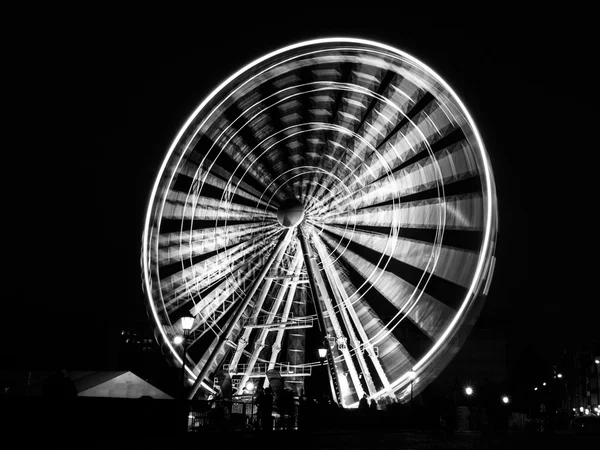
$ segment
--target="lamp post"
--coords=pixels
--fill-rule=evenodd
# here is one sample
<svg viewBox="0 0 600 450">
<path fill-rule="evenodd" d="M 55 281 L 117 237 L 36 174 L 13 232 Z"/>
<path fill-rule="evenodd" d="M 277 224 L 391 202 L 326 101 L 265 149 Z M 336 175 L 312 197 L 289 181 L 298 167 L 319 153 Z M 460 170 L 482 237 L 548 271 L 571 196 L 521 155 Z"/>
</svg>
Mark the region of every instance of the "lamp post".
<svg viewBox="0 0 600 450">
<path fill-rule="evenodd" d="M 417 374 L 414 370 L 410 369 L 412 370 L 408 372 L 408 377 L 410 378 L 411 382 L 410 381 L 411 393 L 411 399 L 410 402 L 412 407 L 413 397 L 413 382 L 417 375 Z"/>
<path fill-rule="evenodd" d="M 181 381 L 182 399 L 185 393 L 185 372 L 187 348 L 187 339 L 192 328 L 194 320 L 194 317 L 190 316 L 183 316 L 181 319 L 181 324 L 183 332 L 183 336 L 178 336 L 174 339 L 174 343 L 181 344 L 183 349 L 182 356 Z"/>
<path fill-rule="evenodd" d="M 321 366 L 324 366 L 327 356 L 328 348 L 327 350 L 328 341 L 325 339 L 323 342 L 322 346 L 318 348 L 318 354 Z M 323 369 L 319 369 L 318 374 L 320 374 Z"/>
</svg>

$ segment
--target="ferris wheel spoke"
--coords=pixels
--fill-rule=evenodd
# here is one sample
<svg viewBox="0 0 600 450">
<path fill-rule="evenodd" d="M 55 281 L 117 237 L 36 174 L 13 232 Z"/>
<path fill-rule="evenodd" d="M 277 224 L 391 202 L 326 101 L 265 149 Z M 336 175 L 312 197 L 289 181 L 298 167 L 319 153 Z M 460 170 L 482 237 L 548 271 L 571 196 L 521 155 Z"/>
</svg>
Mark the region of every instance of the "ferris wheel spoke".
<svg viewBox="0 0 600 450">
<path fill-rule="evenodd" d="M 445 325 L 448 317 L 449 310 L 442 305 L 439 310 L 431 311 L 436 306 L 429 308 L 430 312 L 435 314 L 436 320 L 432 320 L 432 316 L 420 316 L 412 312 L 418 306 L 421 313 L 424 309 L 418 305 L 424 301 L 422 297 L 408 304 L 400 305 L 389 298 L 390 288 L 394 289 L 399 286 L 390 284 L 399 279 L 389 274 L 371 283 L 365 270 L 373 270 L 372 266 L 359 267 L 356 261 L 358 257 L 350 254 L 348 258 L 343 258 L 344 267 L 347 271 L 349 279 L 355 287 L 354 294 L 351 299 L 355 308 L 369 326 L 370 335 L 368 340 L 379 347 L 392 337 L 397 341 L 395 347 L 401 346 L 407 359 L 404 363 L 408 363 L 409 360 L 419 360 L 424 354 L 426 350 L 441 332 L 440 324 Z M 404 320 L 405 315 L 411 320 Z M 422 319 L 426 317 L 429 322 Z M 368 299 L 368 303 L 364 302 Z"/>
<path fill-rule="evenodd" d="M 481 231 L 484 221 L 483 210 L 484 203 L 481 195 L 446 197 L 443 204 L 437 199 L 406 203 L 399 205 L 387 205 L 365 208 L 351 213 L 342 211 L 343 215 L 338 214 L 322 217 L 319 221 L 334 225 L 363 226 L 381 226 L 381 224 L 394 224 L 397 228 L 418 229 L 431 229 L 435 230 L 440 226 L 441 214 L 445 212 L 445 223 L 446 229 L 453 230 Z"/>
<path fill-rule="evenodd" d="M 213 164 L 209 161 L 205 161 L 205 168 L 203 168 L 196 178 L 202 182 L 208 183 L 211 178 L 205 175 L 206 173 L 215 174 L 213 180 L 210 184 L 218 187 L 223 186 L 223 190 L 227 189 L 232 190 L 237 194 L 253 200 L 255 205 L 260 208 L 262 207 L 273 208 L 262 199 L 264 187 L 259 182 L 254 180 L 252 185 L 247 182 L 251 177 L 245 177 L 242 179 L 233 175 L 233 173 L 215 163 Z M 207 172 L 210 168 L 210 172 Z"/>
<path fill-rule="evenodd" d="M 354 341 L 354 350 L 361 363 L 361 369 L 366 377 L 367 385 L 372 396 L 381 387 L 386 393 L 391 393 L 391 385 L 388 377 L 378 357 L 384 353 L 380 353 L 377 346 L 378 353 L 376 354 L 372 341 L 386 326 L 366 302 L 363 295 L 357 291 L 356 287 L 350 280 L 348 273 L 349 269 L 342 265 L 340 261 L 332 262 L 328 269 L 333 273 L 329 278 L 334 280 L 334 288 L 343 300 L 343 306 L 339 308 L 345 310 L 349 315 L 356 331 L 362 342 Z M 386 342 L 386 348 L 400 348 L 400 343 L 393 337 Z M 369 364 L 364 354 L 366 350 L 373 366 L 372 377 L 369 369 L 363 369 L 362 364 Z M 378 380 L 378 387 L 373 383 Z M 352 331 L 352 326 L 347 327 Z"/>
<path fill-rule="evenodd" d="M 383 309 L 378 309 L 378 316 L 387 318 L 390 329 L 406 316 L 425 334 L 430 338 L 435 340 L 443 331 L 443 325 L 447 324 L 448 319 L 455 310 L 444 303 L 434 298 L 422 289 L 417 288 L 391 272 L 384 272 L 371 262 L 350 250 L 346 249 L 341 260 L 352 273 L 357 280 L 358 287 L 357 296 L 364 294 L 371 297 L 378 295 L 389 300 L 385 302 L 379 301 L 369 303 Z M 398 291 L 404 291 L 403 302 L 398 302 L 394 294 Z M 324 240 L 330 248 L 333 243 L 324 236 Z M 415 341 L 423 341 L 422 337 L 417 332 Z M 428 316 L 418 315 L 425 310 L 430 312 Z M 375 289 L 371 294 L 367 289 L 371 286 Z M 366 288 L 359 287 L 364 283 Z"/>
<path fill-rule="evenodd" d="M 202 296 L 202 299 L 198 302 L 188 311 L 193 315 L 200 319 L 192 328 L 194 334 L 193 343 L 197 342 L 200 339 L 209 331 L 213 330 L 212 324 L 219 323 L 230 314 L 232 308 L 244 295 L 245 289 L 247 285 L 254 282 L 257 274 L 262 268 L 260 262 L 261 260 L 260 255 L 256 255 L 245 263 L 231 266 L 232 273 L 242 273 L 242 275 L 234 277 L 230 276 L 222 280 L 218 285 Z M 267 252 L 272 250 L 273 245 L 266 248 Z M 254 302 L 249 302 L 250 307 L 254 307 Z"/>
<path fill-rule="evenodd" d="M 250 262 L 259 261 L 260 256 L 269 249 L 269 241 L 278 231 L 274 231 L 261 237 L 261 239 L 251 239 L 213 255 L 209 258 L 183 269 L 170 276 L 162 277 L 161 282 L 161 291 L 168 293 L 164 298 L 165 309 L 174 304 L 178 307 L 181 300 L 187 301 L 191 295 L 198 293 L 219 280 L 232 274 L 232 270 L 237 267 L 241 268 Z"/>
<path fill-rule="evenodd" d="M 333 263 L 323 244 L 317 235 L 313 232 L 312 239 L 323 265 L 326 276 L 337 304 L 337 309 L 340 315 L 346 331 L 347 337 L 357 359 L 360 371 L 364 375 L 368 391 L 371 395 L 375 393 L 376 389 L 371 376 L 369 368 L 362 351 L 360 341 L 353 328 L 355 327 L 359 328 L 358 333 L 363 339 L 364 347 L 370 349 L 371 356 L 375 359 L 366 334 L 360 323 L 352 306 L 349 301 L 339 276 L 333 267 Z M 351 357 L 347 349 L 344 355 L 351 379 L 354 390 L 359 400 L 362 398 L 364 391 Z M 329 317 L 336 317 L 332 310 Z M 381 379 L 382 374 L 378 371 Z M 384 380 L 387 378 L 383 376 Z"/>
<path fill-rule="evenodd" d="M 361 117 L 358 122 L 346 120 L 344 124 L 348 129 L 355 132 L 364 137 L 366 142 L 372 143 L 374 146 L 384 135 L 383 133 L 389 128 L 388 119 L 379 111 L 385 108 L 382 104 L 380 96 L 388 90 L 390 84 L 395 77 L 395 73 L 389 70 L 382 76 L 381 83 L 377 85 L 377 91 L 375 95 L 369 96 L 365 92 L 359 91 L 354 91 L 342 99 L 347 109 L 344 118 L 355 117 Z M 365 150 L 364 142 L 358 152 L 352 152 L 352 156 L 347 163 L 353 162 L 357 169 L 360 170 L 362 158 L 358 155 L 363 155 Z M 342 149 L 343 153 L 347 153 L 346 146 L 354 144 L 347 134 L 345 140 L 339 145 Z M 327 184 L 313 195 L 320 198 L 326 190 L 333 188 L 333 184 Z M 375 78 L 378 83 L 377 74 L 364 74 L 363 79 Z M 372 92 L 376 86 L 363 85 Z M 336 173 L 339 165 L 338 164 L 332 169 L 332 173 Z M 341 162 L 342 156 L 337 161 Z M 355 76 L 360 79 L 360 75 Z"/>
<path fill-rule="evenodd" d="M 229 277 L 223 280 L 188 311 L 193 315 L 200 319 L 197 325 L 194 326 L 192 330 L 199 333 L 198 338 L 212 329 L 211 324 L 220 322 L 231 312 L 231 308 L 244 296 L 238 293 L 255 279 L 261 267 L 257 265 L 253 265 L 244 272 L 240 278 Z"/>
<path fill-rule="evenodd" d="M 396 169 L 424 148 L 438 141 L 459 128 L 459 124 L 455 118 L 448 115 L 438 101 L 433 101 L 407 124 L 403 129 L 397 131 L 393 138 L 389 139 L 384 146 L 378 145 L 376 149 L 370 152 L 365 159 L 365 165 L 359 169 L 357 180 L 361 185 L 367 185 L 383 176 L 390 170 Z M 449 149 L 453 147 L 448 139 L 437 144 L 439 148 L 445 143 Z M 388 115 L 396 120 L 396 116 L 388 109 L 385 116 L 387 120 Z"/>
<path fill-rule="evenodd" d="M 219 250 L 231 247 L 263 234 L 270 234 L 276 231 L 276 224 L 252 223 L 242 223 L 244 224 L 230 225 L 193 230 L 177 233 L 163 233 L 158 237 L 159 245 L 158 253 L 159 259 L 159 267 L 162 276 L 172 275 L 177 267 L 184 269 L 188 267 L 211 257 Z M 166 267 L 172 267 L 171 271 Z"/>
<path fill-rule="evenodd" d="M 193 370 L 197 375 L 193 385 L 192 390 L 196 386 L 200 387 L 207 375 L 214 372 L 232 349 L 228 345 L 224 345 L 225 341 L 218 335 L 212 339 L 201 357 L 198 361 Z M 242 328 L 239 318 L 232 314 L 226 320 L 221 329 L 228 330 L 228 338 L 235 338 L 240 332 Z"/>
<path fill-rule="evenodd" d="M 248 185 L 237 180 L 239 184 L 235 184 L 236 180 L 231 178 L 231 173 L 226 181 L 214 172 L 218 172 L 227 177 L 228 172 L 221 168 L 213 167 L 211 172 L 199 167 L 196 163 L 188 160 L 180 169 L 172 186 L 173 191 L 179 192 L 212 198 L 217 200 L 226 201 L 260 209 L 264 208 L 274 210 L 274 208 L 261 200 L 260 195 L 256 195 L 256 191 Z"/>
<path fill-rule="evenodd" d="M 218 218 L 214 219 L 185 219 L 165 218 L 161 220 L 160 227 L 161 234 L 176 233 L 188 233 L 196 231 L 200 231 L 210 229 L 216 227 L 227 227 L 240 225 L 263 226 L 269 226 L 276 223 L 276 219 L 272 218 L 255 217 L 245 219 L 222 219 Z"/>
<path fill-rule="evenodd" d="M 275 129 L 270 122 L 268 115 L 264 115 L 256 116 L 252 119 L 247 119 L 239 109 L 233 104 L 226 110 L 225 114 L 232 124 L 238 122 L 238 127 L 234 134 L 238 139 L 236 143 L 244 153 L 246 160 L 251 162 L 250 169 L 257 172 L 257 178 L 266 185 L 276 181 L 278 173 L 282 173 L 280 165 L 283 164 L 282 159 L 282 155 L 277 152 L 263 152 L 261 143 L 265 137 L 272 133 Z M 283 198 L 290 195 L 289 186 L 281 185 Z M 273 187 L 279 187 L 276 182 Z"/>
<path fill-rule="evenodd" d="M 275 219 L 276 216 L 272 212 L 261 210 L 247 206 L 229 202 L 221 201 L 208 197 L 189 195 L 181 192 L 171 191 L 165 203 L 163 211 L 163 222 L 165 219 L 184 220 L 243 220 L 249 221 Z"/>
<path fill-rule="evenodd" d="M 430 272 L 436 264 L 437 255 L 429 255 L 427 259 L 431 258 L 426 271 L 420 269 L 398 259 L 391 250 L 395 247 L 395 238 L 384 240 L 378 235 L 370 235 L 360 232 L 354 232 L 351 240 L 339 234 L 338 230 L 332 231 L 325 228 L 325 239 L 331 244 L 337 241 L 353 255 L 360 255 L 362 260 L 378 271 L 385 270 L 385 274 L 380 274 L 384 278 L 391 274 L 409 284 L 407 289 L 416 288 L 434 297 L 453 309 L 457 310 L 461 301 L 466 295 L 466 288 L 444 279 Z M 388 283 L 394 283 L 391 279 Z M 390 297 L 394 295 L 390 291 Z M 388 250 L 384 249 L 387 244 Z"/>
<path fill-rule="evenodd" d="M 354 310 L 360 324 L 356 329 L 360 332 L 365 334 L 364 340 L 373 368 L 371 372 L 373 381 L 378 392 L 372 393 L 373 396 L 386 395 L 392 390 L 390 382 L 412 367 L 415 361 L 414 355 L 418 354 L 411 344 L 415 341 L 406 340 L 406 347 L 401 341 L 403 335 L 397 336 L 397 332 L 388 330 L 386 325 L 376 313 L 371 303 L 366 301 L 366 296 L 361 294 L 353 283 L 346 278 L 343 286 L 351 291 L 347 293 L 353 301 L 350 310 Z M 356 277 L 352 268 L 343 267 L 348 272 L 350 276 L 356 280 L 360 280 L 360 277 Z M 345 279 L 345 274 L 341 272 L 341 278 Z M 360 284 L 365 289 L 364 280 Z M 334 263 L 339 267 L 340 261 Z"/>
<path fill-rule="evenodd" d="M 388 204 L 394 201 L 401 201 L 405 202 L 420 199 L 439 197 L 439 183 L 444 184 L 445 195 L 454 195 L 481 191 L 481 185 L 478 176 L 472 172 L 463 172 L 462 170 L 474 169 L 465 165 L 458 165 L 460 156 L 455 156 L 461 149 L 455 145 L 465 136 L 459 128 L 460 133 L 456 134 L 452 133 L 431 145 L 431 149 L 423 150 L 394 168 L 387 174 L 383 174 L 378 178 L 365 185 L 361 185 L 357 190 L 345 196 L 339 196 L 328 204 L 322 214 L 335 208 L 377 206 Z M 433 160 L 431 156 L 430 150 L 440 158 Z"/>
<path fill-rule="evenodd" d="M 214 145 L 214 141 L 204 134 L 198 141 L 190 153 L 190 158 L 204 170 L 215 174 L 249 193 L 260 198 L 264 190 L 264 185 L 261 179 L 255 171 L 246 171 L 240 166 L 235 158 L 230 154 L 220 150 L 220 148 Z"/>
<path fill-rule="evenodd" d="M 327 129 L 323 135 L 323 143 L 325 152 L 317 152 L 312 153 L 316 157 L 314 162 L 316 167 L 321 167 L 325 159 L 322 154 L 326 154 L 333 142 L 338 143 L 336 128 L 336 125 L 344 124 L 344 114 L 349 114 L 342 110 L 343 106 L 343 100 L 347 91 L 340 89 L 333 89 L 330 95 L 334 99 L 331 103 L 330 108 L 327 115 L 322 118 L 329 119 L 330 123 L 333 127 Z M 352 74 L 352 64 L 348 61 L 340 63 L 339 68 L 336 72 L 339 78 L 332 83 L 336 86 L 349 85 L 349 81 Z M 321 176 L 317 173 L 314 173 L 306 197 L 309 199 L 315 196 L 315 189 L 320 183 Z"/>
<path fill-rule="evenodd" d="M 386 139 L 380 141 L 371 136 L 376 146 L 364 156 L 364 164 L 358 166 L 357 172 L 352 174 L 352 178 L 347 179 L 344 184 L 349 186 L 351 192 L 357 192 L 368 188 L 374 184 L 379 183 L 400 171 L 404 171 L 425 159 L 429 159 L 426 165 L 431 164 L 431 155 L 451 149 L 465 138 L 463 131 L 450 121 L 437 102 L 425 99 L 427 106 L 416 111 L 418 105 L 410 110 L 393 130 L 387 135 Z M 330 209 L 340 203 L 338 192 L 334 191 L 323 201 Z M 442 173 L 442 178 L 452 175 L 452 168 Z M 390 186 L 389 193 L 398 192 L 398 187 Z M 387 110 L 384 116 L 382 112 L 381 118 L 389 119 L 387 115 L 393 116 Z M 444 168 L 444 161 L 435 161 Z M 382 120 L 379 125 L 376 129 L 383 129 Z M 409 172 L 415 172 L 413 167 Z M 381 148 L 385 142 L 385 148 Z M 405 183 L 401 183 L 403 189 Z"/>
<path fill-rule="evenodd" d="M 435 194 L 424 195 L 423 198 L 436 197 L 440 195 L 439 184 L 444 183 L 452 188 L 454 183 L 469 177 L 477 176 L 472 173 L 459 173 L 449 170 L 444 170 L 453 163 L 446 158 L 433 162 L 429 157 L 424 164 L 415 164 L 404 169 L 379 179 L 367 185 L 362 186 L 355 190 L 338 196 L 321 209 L 320 214 L 325 216 L 330 210 L 343 211 L 349 208 L 356 209 L 367 207 L 379 206 L 400 201 L 404 202 L 412 200 L 409 196 L 417 194 L 423 191 L 435 189 Z M 461 191 L 470 192 L 474 191 L 474 187 L 468 190 L 462 189 Z M 441 176 L 436 172 L 442 167 Z M 446 193 L 447 196 L 453 192 Z"/>
<path fill-rule="evenodd" d="M 438 243 L 446 249 L 455 249 L 464 253 L 471 253 L 475 255 L 476 250 L 480 248 L 483 238 L 483 234 L 481 230 L 470 230 L 466 229 L 452 230 L 444 230 L 443 236 L 440 243 L 440 234 L 438 230 L 434 228 L 400 228 L 396 230 L 398 238 L 413 242 L 427 244 Z M 353 224 L 352 228 L 359 231 L 363 231 L 386 236 L 391 235 L 393 231 L 392 227 L 388 226 L 358 225 Z"/>
</svg>

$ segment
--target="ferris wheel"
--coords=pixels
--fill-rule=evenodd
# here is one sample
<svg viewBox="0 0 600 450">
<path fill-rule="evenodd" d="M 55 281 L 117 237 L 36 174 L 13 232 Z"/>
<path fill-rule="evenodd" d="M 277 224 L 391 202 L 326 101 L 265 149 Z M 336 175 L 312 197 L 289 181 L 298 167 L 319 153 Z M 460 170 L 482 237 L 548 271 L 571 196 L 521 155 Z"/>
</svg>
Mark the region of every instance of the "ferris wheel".
<svg viewBox="0 0 600 450">
<path fill-rule="evenodd" d="M 314 346 L 324 344 L 332 392 L 342 406 L 356 406 L 361 397 L 405 399 L 431 382 L 452 358 L 479 314 L 492 279 L 497 228 L 497 207 L 493 175 L 482 139 L 469 113 L 452 89 L 428 66 L 400 50 L 376 42 L 350 38 L 332 38 L 304 42 L 277 50 L 243 67 L 214 90 L 191 115 L 173 140 L 152 190 L 143 232 L 142 261 L 143 282 L 157 338 L 167 356 L 186 369 L 191 397 L 213 392 L 212 374 L 221 369 L 229 373 L 239 393 L 249 380 L 267 383 L 265 373 L 275 368 L 291 388 L 298 390 L 319 362 Z M 172 339 L 182 332 L 182 317 L 194 317 L 186 351 Z"/>
</svg>

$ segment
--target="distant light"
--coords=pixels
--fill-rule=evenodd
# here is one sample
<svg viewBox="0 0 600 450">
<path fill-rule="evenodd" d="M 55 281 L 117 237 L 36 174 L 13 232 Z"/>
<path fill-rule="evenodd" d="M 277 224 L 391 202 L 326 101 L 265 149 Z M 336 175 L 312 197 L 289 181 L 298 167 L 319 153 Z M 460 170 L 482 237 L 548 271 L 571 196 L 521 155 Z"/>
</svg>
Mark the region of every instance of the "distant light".
<svg viewBox="0 0 600 450">
<path fill-rule="evenodd" d="M 412 370 L 408 372 L 408 377 L 412 380 L 414 380 L 416 378 L 417 374 L 414 370 Z"/>
<path fill-rule="evenodd" d="M 473 389 L 470 387 L 466 387 L 465 390 L 466 395 L 470 395 L 469 396 L 473 394 Z"/>
<path fill-rule="evenodd" d="M 184 337 L 180 335 L 178 335 L 174 337 L 173 342 L 175 345 L 179 345 L 180 344 L 184 341 Z"/>
<path fill-rule="evenodd" d="M 509 403 L 509 399 L 508 396 L 503 396 L 502 398 L 502 402 L 505 404 L 508 404 Z"/>
<path fill-rule="evenodd" d="M 600 360 L 599 359 L 595 359 L 595 363 L 598 364 L 600 364 Z"/>
<path fill-rule="evenodd" d="M 538 387 L 534 387 L 534 391 L 537 391 L 538 389 Z"/>
<path fill-rule="evenodd" d="M 254 391 L 254 387 L 255 387 L 253 382 L 252 381 L 248 381 L 245 386 L 246 391 L 251 393 L 252 392 Z"/>
<path fill-rule="evenodd" d="M 585 410 L 585 414 L 588 415 L 590 414 L 590 411 L 587 407 Z"/>
<path fill-rule="evenodd" d="M 573 408 L 573 411 L 575 412 L 578 410 L 575 408 Z"/>
<path fill-rule="evenodd" d="M 547 383 L 545 382 L 543 382 L 543 386 L 546 386 Z"/>
<path fill-rule="evenodd" d="M 584 410 L 584 408 L 582 407 L 580 407 L 580 412 L 583 412 Z"/>
<path fill-rule="evenodd" d="M 557 376 L 558 378 L 562 378 L 564 376 L 560 373 L 558 373 Z"/>
</svg>

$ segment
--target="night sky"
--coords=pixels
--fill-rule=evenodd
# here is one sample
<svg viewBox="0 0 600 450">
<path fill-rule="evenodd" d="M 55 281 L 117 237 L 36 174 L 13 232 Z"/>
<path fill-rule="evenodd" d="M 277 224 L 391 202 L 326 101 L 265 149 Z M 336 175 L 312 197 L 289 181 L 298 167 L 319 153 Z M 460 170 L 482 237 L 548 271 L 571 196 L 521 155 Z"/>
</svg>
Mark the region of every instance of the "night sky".
<svg viewBox="0 0 600 450">
<path fill-rule="evenodd" d="M 15 100 L 10 127 L 5 131 L 17 139 L 4 152 L 6 164 L 3 168 L 5 187 L 4 258 L 9 269 L 5 280 L 3 334 L 3 368 L 102 368 L 112 347 L 106 345 L 106 333 L 146 319 L 139 261 L 143 220 L 151 186 L 172 138 L 190 113 L 224 78 L 261 55 L 300 40 L 339 35 L 372 39 L 402 49 L 429 65 L 451 85 L 472 114 L 489 152 L 496 181 L 499 206 L 499 230 L 496 272 L 480 322 L 505 334 L 512 360 L 527 346 L 551 358 L 563 349 L 586 345 L 598 332 L 597 275 L 587 268 L 595 258 L 596 202 L 584 196 L 593 191 L 594 176 L 587 174 L 597 147 L 591 120 L 592 102 L 585 78 L 585 62 L 590 44 L 570 16 L 561 12 L 538 16 L 517 15 L 510 12 L 424 15 L 429 9 L 414 14 L 385 11 L 371 21 L 359 10 L 340 16 L 335 10 L 293 13 L 293 19 L 226 18 L 223 12 L 171 21 L 159 16 L 149 19 L 127 14 L 123 18 L 39 26 L 8 57 L 14 59 L 9 96 Z"/>
</svg>

